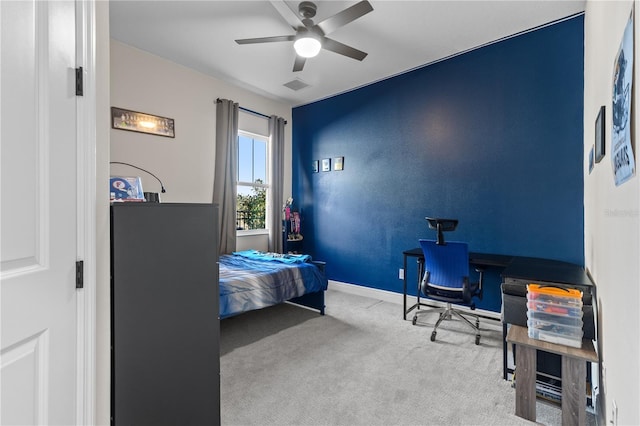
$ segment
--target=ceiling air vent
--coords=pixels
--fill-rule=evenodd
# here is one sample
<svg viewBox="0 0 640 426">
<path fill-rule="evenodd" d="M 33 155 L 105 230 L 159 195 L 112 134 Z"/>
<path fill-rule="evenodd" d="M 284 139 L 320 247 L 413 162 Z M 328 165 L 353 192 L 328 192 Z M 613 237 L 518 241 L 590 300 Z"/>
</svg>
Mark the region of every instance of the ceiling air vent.
<svg viewBox="0 0 640 426">
<path fill-rule="evenodd" d="M 298 78 L 284 84 L 284 86 L 295 91 L 311 86 Z"/>
</svg>

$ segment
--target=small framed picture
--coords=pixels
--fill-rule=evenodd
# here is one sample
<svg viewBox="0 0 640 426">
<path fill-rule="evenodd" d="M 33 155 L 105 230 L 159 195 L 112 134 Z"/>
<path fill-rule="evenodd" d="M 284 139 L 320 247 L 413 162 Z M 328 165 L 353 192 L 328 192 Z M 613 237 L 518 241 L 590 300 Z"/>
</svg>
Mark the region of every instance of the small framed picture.
<svg viewBox="0 0 640 426">
<path fill-rule="evenodd" d="M 322 159 L 322 170 L 323 172 L 327 172 L 331 170 L 331 159 L 329 158 L 324 158 L 326 159 Z"/>
<path fill-rule="evenodd" d="M 589 153 L 588 164 L 589 175 L 592 171 L 594 166 L 594 147 L 592 146 Z"/>
<path fill-rule="evenodd" d="M 318 173 L 319 171 L 319 160 L 314 160 L 313 163 L 312 168 L 312 172 L 314 173 Z"/>
<path fill-rule="evenodd" d="M 343 169 L 344 157 L 337 157 L 333 159 L 334 166 L 334 170 L 338 171 L 342 171 Z"/>
<path fill-rule="evenodd" d="M 141 177 L 132 177 L 110 176 L 110 201 L 112 202 L 116 201 L 121 202 L 142 202 L 145 200 L 142 185 Z"/>
<path fill-rule="evenodd" d="M 601 106 L 595 122 L 595 162 L 599 163 L 605 155 L 605 144 L 606 140 L 605 133 L 605 105 Z"/>
</svg>

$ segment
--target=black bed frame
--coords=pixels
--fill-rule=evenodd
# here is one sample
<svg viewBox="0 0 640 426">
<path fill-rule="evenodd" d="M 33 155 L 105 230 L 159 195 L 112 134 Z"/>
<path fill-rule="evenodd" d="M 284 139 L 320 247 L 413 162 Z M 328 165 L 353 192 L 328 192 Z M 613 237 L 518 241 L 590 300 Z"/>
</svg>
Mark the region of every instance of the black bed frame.
<svg viewBox="0 0 640 426">
<path fill-rule="evenodd" d="M 289 300 L 289 302 L 293 303 L 314 309 L 318 310 L 321 315 L 325 315 L 324 291 L 318 291 L 320 292 L 309 293 Z"/>
<path fill-rule="evenodd" d="M 321 315 L 325 315 L 325 290 L 317 292 L 308 293 L 298 297 L 289 300 L 289 302 L 297 304 L 314 309 L 318 310 Z M 315 265 L 324 273 L 326 266 L 326 262 L 318 261 L 311 261 Z"/>
</svg>

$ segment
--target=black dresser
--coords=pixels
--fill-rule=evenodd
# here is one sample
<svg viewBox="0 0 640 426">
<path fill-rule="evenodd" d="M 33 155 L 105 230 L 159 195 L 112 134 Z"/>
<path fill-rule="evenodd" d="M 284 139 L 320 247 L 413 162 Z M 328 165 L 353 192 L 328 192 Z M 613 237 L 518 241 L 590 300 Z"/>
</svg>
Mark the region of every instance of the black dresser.
<svg viewBox="0 0 640 426">
<path fill-rule="evenodd" d="M 219 319 L 217 208 L 210 204 L 120 203 L 111 206 L 111 425 L 220 425 Z"/>
</svg>

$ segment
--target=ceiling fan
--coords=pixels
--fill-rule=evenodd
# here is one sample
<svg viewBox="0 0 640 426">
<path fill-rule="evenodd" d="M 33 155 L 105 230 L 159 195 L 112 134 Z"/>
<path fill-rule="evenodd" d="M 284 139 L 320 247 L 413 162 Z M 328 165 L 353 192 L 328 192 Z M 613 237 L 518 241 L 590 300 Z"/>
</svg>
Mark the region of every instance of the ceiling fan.
<svg viewBox="0 0 640 426">
<path fill-rule="evenodd" d="M 303 1 L 298 5 L 299 16 L 295 15 L 284 2 L 279 4 L 272 0 L 274 6 L 292 26 L 296 33 L 291 35 L 243 39 L 234 40 L 239 44 L 249 44 L 290 41 L 294 41 L 294 48 L 296 52 L 296 56 L 293 68 L 294 72 L 301 71 L 304 66 L 306 59 L 316 56 L 322 48 L 360 61 L 366 57 L 367 53 L 329 38 L 326 35 L 372 11 L 373 7 L 367 0 L 363 0 L 348 8 L 316 24 L 311 19 L 316 15 L 317 5 L 310 1 Z"/>
</svg>

